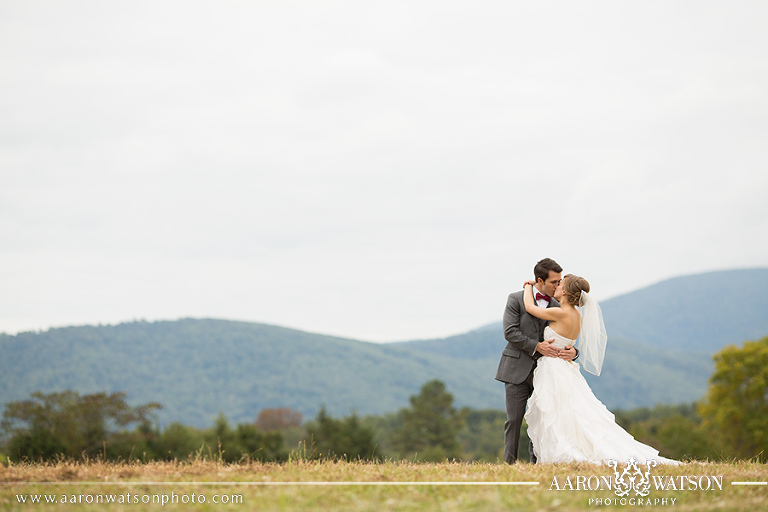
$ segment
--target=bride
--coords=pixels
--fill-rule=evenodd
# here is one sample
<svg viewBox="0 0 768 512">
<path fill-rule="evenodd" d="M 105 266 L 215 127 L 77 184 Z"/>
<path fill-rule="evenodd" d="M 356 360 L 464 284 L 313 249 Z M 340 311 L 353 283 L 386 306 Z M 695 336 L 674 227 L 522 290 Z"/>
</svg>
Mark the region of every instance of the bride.
<svg viewBox="0 0 768 512">
<path fill-rule="evenodd" d="M 658 463 L 675 464 L 679 462 L 659 456 L 659 452 L 652 447 L 638 442 L 615 422 L 614 416 L 594 395 L 581 373 L 579 364 L 555 357 L 542 357 L 538 361 L 533 378 L 533 389 L 525 416 L 528 426 L 528 433 L 539 463 L 566 462 L 581 462 L 600 463 L 610 460 L 626 461 L 632 458 L 641 462 L 652 459 Z M 553 344 L 559 349 L 574 345 L 580 334 L 579 359 L 586 370 L 596 375 L 601 372 L 607 338 L 600 308 L 596 300 L 589 295 L 590 286 L 586 279 L 569 273 L 559 284 L 554 295 L 562 307 L 540 308 L 535 302 L 530 281 L 525 284 L 524 302 L 527 313 L 549 322 L 544 332 L 544 339 L 554 339 Z"/>
</svg>

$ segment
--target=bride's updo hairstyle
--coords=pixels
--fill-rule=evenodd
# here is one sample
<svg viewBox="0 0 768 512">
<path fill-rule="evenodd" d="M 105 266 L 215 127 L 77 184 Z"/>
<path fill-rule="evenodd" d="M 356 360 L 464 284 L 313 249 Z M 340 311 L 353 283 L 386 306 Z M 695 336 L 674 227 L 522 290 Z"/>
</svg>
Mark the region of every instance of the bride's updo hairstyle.
<svg viewBox="0 0 768 512">
<path fill-rule="evenodd" d="M 590 289 L 590 286 L 588 282 L 585 278 L 571 274 L 569 274 L 564 277 L 563 292 L 569 304 L 576 306 L 581 306 L 581 295 L 582 291 L 589 293 Z"/>
</svg>

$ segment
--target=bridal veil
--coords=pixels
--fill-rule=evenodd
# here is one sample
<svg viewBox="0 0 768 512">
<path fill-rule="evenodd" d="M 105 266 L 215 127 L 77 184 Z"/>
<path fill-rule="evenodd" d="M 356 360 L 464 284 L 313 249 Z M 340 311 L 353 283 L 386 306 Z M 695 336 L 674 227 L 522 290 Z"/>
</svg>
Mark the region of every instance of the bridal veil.
<svg viewBox="0 0 768 512">
<path fill-rule="evenodd" d="M 579 348 L 579 359 L 584 370 L 599 376 L 602 368 L 607 342 L 607 335 L 604 323 L 601 309 L 597 301 L 583 290 L 579 301 L 582 315 L 581 324 Z"/>
</svg>

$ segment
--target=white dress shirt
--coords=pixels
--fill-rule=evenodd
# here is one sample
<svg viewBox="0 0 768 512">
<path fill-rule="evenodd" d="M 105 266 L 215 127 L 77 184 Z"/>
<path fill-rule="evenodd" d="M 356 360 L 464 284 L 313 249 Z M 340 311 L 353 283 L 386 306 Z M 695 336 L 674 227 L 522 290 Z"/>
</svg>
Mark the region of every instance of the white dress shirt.
<svg viewBox="0 0 768 512">
<path fill-rule="evenodd" d="M 533 295 L 536 303 L 539 307 L 546 308 L 549 306 L 549 302 L 545 299 L 541 299 L 537 300 L 536 298 L 536 294 L 539 293 L 543 293 L 544 292 L 540 292 L 534 285 L 533 290 Z"/>
</svg>

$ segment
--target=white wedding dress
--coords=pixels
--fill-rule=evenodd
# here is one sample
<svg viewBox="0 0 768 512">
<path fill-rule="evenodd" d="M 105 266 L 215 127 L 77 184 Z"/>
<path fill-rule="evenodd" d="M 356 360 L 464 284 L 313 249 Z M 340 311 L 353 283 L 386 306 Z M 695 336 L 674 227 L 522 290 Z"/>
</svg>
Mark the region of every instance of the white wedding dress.
<svg viewBox="0 0 768 512">
<path fill-rule="evenodd" d="M 656 449 L 637 441 L 615 422 L 614 416 L 595 396 L 581 373 L 579 364 L 552 357 L 540 357 L 534 372 L 532 394 L 528 401 L 528 409 L 525 416 L 528 426 L 528 433 L 539 463 L 568 462 L 580 462 L 601 463 L 613 459 L 621 463 L 633 458 L 641 464 L 652 458 L 660 464 L 679 464 L 679 462 L 661 457 Z M 556 339 L 552 344 L 558 348 L 574 345 L 575 341 L 559 335 L 548 325 L 544 332 L 544 339 Z"/>
</svg>

